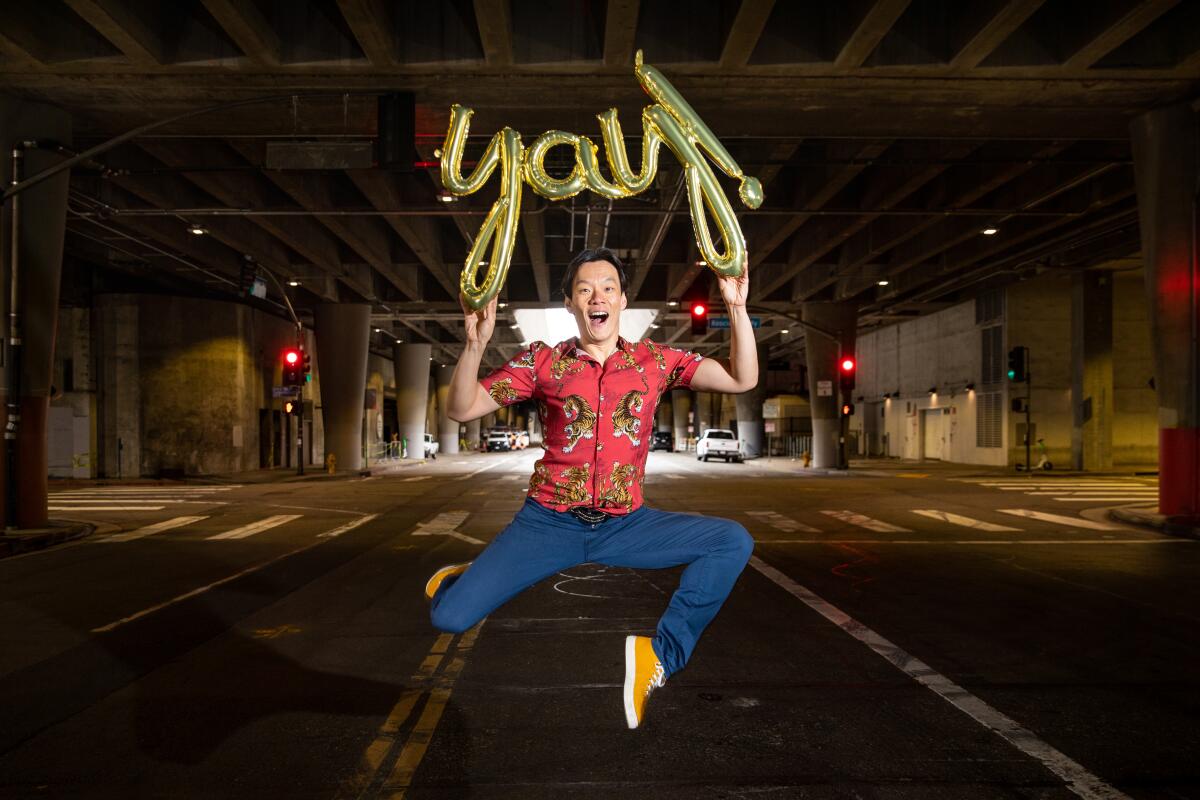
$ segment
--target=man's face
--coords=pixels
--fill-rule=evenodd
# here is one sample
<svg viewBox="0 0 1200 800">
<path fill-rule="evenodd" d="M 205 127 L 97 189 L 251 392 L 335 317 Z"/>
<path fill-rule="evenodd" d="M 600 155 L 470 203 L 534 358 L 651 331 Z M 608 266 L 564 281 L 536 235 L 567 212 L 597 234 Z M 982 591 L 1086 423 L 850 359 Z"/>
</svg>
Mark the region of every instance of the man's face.
<svg viewBox="0 0 1200 800">
<path fill-rule="evenodd" d="M 617 269 L 606 261 L 593 261 L 582 264 L 576 274 L 571 295 L 565 301 L 565 307 L 575 316 L 582 344 L 615 342 L 619 332 L 620 312 L 627 306 L 627 299 L 621 288 Z"/>
</svg>

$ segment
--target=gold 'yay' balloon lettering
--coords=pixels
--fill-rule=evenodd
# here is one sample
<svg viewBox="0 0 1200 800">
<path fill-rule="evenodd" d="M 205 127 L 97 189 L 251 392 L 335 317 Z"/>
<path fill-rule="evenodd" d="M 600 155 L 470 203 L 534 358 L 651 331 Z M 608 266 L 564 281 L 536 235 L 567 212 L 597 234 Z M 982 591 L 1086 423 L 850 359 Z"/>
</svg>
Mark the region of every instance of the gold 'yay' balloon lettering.
<svg viewBox="0 0 1200 800">
<path fill-rule="evenodd" d="M 711 159 L 725 174 L 740 181 L 739 195 L 745 207 L 759 208 L 763 199 L 761 182 L 746 174 L 683 97 L 657 69 L 643 63 L 641 50 L 637 51 L 634 74 L 655 103 L 642 112 L 643 135 L 640 173 L 632 172 L 616 108 L 598 114 L 612 183 L 600 174 L 598 148 L 588 137 L 555 130 L 542 133 L 527 150 L 518 132 L 506 127 L 494 135 L 472 173 L 464 178 L 460 169 L 473 110 L 453 104 L 448 132 L 440 153 L 443 188 L 460 197 L 479 191 L 498 166 L 501 174 L 500 194 L 487 215 L 470 249 L 460 280 L 460 289 L 469 307 L 479 310 L 497 295 L 506 278 L 516 237 L 523 183 L 528 183 L 534 192 L 553 201 L 571 197 L 586 189 L 609 199 L 627 198 L 647 190 L 657 174 L 659 148 L 664 142 L 683 165 L 692 221 L 699 250 L 711 269 L 723 276 L 741 275 L 747 247 L 739 223 L 705 156 Z M 554 178 L 545 171 L 545 155 L 556 146 L 568 146 L 574 149 L 575 165 L 566 178 Z M 482 284 L 477 281 L 477 268 L 490 241 L 493 248 Z M 710 211 L 726 249 L 718 252 L 707 220 Z"/>
</svg>

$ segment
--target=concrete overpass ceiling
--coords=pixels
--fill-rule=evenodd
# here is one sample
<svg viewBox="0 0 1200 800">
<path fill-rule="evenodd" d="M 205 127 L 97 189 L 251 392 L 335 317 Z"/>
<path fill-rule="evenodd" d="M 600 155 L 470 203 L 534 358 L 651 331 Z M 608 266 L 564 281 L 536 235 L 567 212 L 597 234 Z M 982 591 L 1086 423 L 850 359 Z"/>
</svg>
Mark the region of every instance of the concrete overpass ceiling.
<svg viewBox="0 0 1200 800">
<path fill-rule="evenodd" d="M 666 0 L 546 3 L 528 0 L 390 4 L 381 0 L 191 0 L 161 4 L 125 0 L 57 0 L 5 7 L 0 28 L 0 81 L 5 91 L 73 110 L 76 147 L 90 146 L 144 123 L 228 101 L 273 96 L 280 99 L 192 117 L 121 146 L 73 175 L 67 242 L 68 280 L 233 297 L 247 258 L 300 285 L 290 289 L 302 311 L 323 300 L 370 301 L 381 346 L 393 337 L 432 342 L 449 355 L 462 337 L 454 295 L 467 246 L 493 198 L 488 191 L 450 203 L 440 202 L 435 157 L 453 101 L 477 109 L 467 158 L 477 157 L 494 131 L 507 124 L 531 138 L 552 127 L 599 137 L 595 114 L 615 105 L 635 153 L 643 97 L 631 72 L 636 48 L 663 69 L 749 172 L 764 180 L 767 203 L 740 216 L 751 249 L 755 300 L 791 314 L 806 300 L 856 300 L 865 326 L 926 312 L 994 285 L 1046 271 L 1129 264 L 1140 250 L 1127 122 L 1146 109 L 1195 97 L 1200 83 L 1200 3 L 1171 0 L 844 0 L 838 3 L 713 0 L 681 6 Z M 584 244 L 616 247 L 633 266 L 632 301 L 661 309 L 661 338 L 715 353 L 721 335 L 692 342 L 685 317 L 666 302 L 713 287 L 697 258 L 678 168 L 668 154 L 652 191 L 611 205 L 590 194 L 553 205 L 526 192 L 520 241 L 503 299 L 512 306 L 556 301 L 564 262 Z M 413 91 L 416 103 L 415 169 L 267 169 L 268 146 L 276 142 L 352 146 L 376 140 L 378 93 Z M 502 323 L 493 360 L 512 349 L 518 337 Z M 570 169 L 561 149 L 548 162 L 552 174 Z M 767 318 L 766 341 L 785 323 Z"/>
</svg>

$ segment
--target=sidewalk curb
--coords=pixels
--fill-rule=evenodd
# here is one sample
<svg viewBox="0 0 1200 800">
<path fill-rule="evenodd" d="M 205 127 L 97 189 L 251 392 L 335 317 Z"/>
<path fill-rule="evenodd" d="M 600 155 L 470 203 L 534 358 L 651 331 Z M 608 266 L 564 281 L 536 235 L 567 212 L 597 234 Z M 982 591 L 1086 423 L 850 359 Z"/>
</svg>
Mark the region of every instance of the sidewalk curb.
<svg viewBox="0 0 1200 800">
<path fill-rule="evenodd" d="M 1196 539 L 1200 539 L 1200 527 L 1185 523 L 1173 521 L 1168 517 L 1152 510 L 1148 507 L 1144 508 L 1121 507 L 1109 509 L 1109 516 L 1114 520 L 1157 530 L 1170 535 Z"/>
<path fill-rule="evenodd" d="M 0 559 L 34 551 L 82 538 L 94 532 L 96 525 L 89 523 L 74 522 L 40 529 L 33 529 L 21 532 L 0 534 Z"/>
</svg>

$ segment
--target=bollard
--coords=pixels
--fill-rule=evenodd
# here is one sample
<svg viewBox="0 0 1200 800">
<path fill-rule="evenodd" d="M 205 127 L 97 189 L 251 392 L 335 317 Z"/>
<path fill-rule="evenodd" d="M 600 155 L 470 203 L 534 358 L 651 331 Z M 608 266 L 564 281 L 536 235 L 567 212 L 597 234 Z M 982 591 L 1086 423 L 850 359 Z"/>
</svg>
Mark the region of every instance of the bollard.
<svg viewBox="0 0 1200 800">
<path fill-rule="evenodd" d="M 326 465 L 328 473 L 331 475 L 335 474 L 336 468 L 336 455 L 333 453 L 329 453 L 326 458 Z"/>
</svg>

